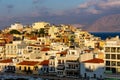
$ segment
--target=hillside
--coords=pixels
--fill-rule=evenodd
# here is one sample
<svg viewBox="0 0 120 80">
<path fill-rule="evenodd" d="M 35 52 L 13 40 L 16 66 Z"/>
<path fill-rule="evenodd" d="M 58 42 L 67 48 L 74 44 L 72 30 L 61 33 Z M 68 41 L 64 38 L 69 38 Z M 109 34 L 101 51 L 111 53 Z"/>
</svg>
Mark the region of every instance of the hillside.
<svg viewBox="0 0 120 80">
<path fill-rule="evenodd" d="M 91 32 L 120 32 L 120 14 L 115 14 L 117 15 L 113 15 L 105 16 L 95 21 L 92 25 L 87 28 L 88 31 Z"/>
</svg>

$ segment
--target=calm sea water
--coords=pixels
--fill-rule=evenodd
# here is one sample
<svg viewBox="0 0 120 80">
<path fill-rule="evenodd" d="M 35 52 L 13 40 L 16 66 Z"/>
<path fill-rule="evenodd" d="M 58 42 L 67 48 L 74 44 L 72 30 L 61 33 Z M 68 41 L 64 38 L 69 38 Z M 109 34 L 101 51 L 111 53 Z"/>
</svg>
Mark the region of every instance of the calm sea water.
<svg viewBox="0 0 120 80">
<path fill-rule="evenodd" d="M 114 37 L 118 35 L 119 36 L 120 36 L 120 32 L 89 32 L 93 35 L 99 37 L 101 37 L 102 40 L 104 40 L 108 37 Z"/>
</svg>

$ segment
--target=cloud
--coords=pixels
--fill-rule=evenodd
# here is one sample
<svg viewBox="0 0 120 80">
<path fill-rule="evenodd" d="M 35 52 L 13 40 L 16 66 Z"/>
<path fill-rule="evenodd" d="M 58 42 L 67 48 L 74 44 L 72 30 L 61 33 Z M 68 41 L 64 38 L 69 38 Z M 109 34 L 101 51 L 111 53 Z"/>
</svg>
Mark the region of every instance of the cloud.
<svg viewBox="0 0 120 80">
<path fill-rule="evenodd" d="M 78 8 L 82 8 L 80 9 L 84 8 L 82 9 L 88 8 L 96 4 L 97 3 L 96 0 L 85 0 L 88 2 L 83 3 L 78 6 Z"/>
<path fill-rule="evenodd" d="M 116 8 L 120 8 L 120 0 L 107 0 L 106 2 L 102 2 L 99 4 L 98 5 L 100 8 L 105 9 Z"/>
<path fill-rule="evenodd" d="M 115 11 L 120 10 L 120 0 L 85 0 L 87 1 L 83 3 L 79 5 L 78 4 L 78 9 L 76 9 L 82 11 L 87 12 L 93 14 L 100 14 L 106 12 L 110 10 L 117 10 Z"/>
<path fill-rule="evenodd" d="M 25 24 L 30 24 L 37 21 L 45 21 L 56 24 L 80 24 L 78 23 L 86 24 L 90 24 L 92 23 L 99 18 L 103 16 L 114 14 L 120 14 L 120 6 L 119 4 L 120 0 L 86 0 L 86 2 L 76 6 L 77 7 L 66 10 L 54 10 L 47 7 L 38 7 L 40 6 L 36 3 L 39 3 L 43 1 L 46 1 L 44 0 L 32 0 L 36 2 L 32 4 L 39 6 L 34 9 L 31 9 L 32 11 L 26 14 L 21 15 L 16 17 L 15 16 L 11 18 L 4 18 L 7 20 L 0 20 L 0 25 L 3 25 L 4 22 L 6 26 L 6 21 L 12 24 L 13 23 L 17 21 L 22 23 Z M 15 6 L 13 5 L 7 5 L 7 9 L 12 11 L 13 10 Z"/>
<path fill-rule="evenodd" d="M 102 11 L 92 8 L 85 11 L 88 13 L 95 14 L 100 14 L 101 12 Z"/>
</svg>

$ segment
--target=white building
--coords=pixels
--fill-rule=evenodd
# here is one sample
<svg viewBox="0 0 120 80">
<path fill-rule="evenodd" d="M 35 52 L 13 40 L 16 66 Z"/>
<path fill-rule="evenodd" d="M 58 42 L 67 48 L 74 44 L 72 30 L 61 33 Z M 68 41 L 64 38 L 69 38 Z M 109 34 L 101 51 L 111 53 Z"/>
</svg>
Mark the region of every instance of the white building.
<svg viewBox="0 0 120 80">
<path fill-rule="evenodd" d="M 45 27 L 48 23 L 49 26 L 49 23 L 45 22 L 36 22 L 32 24 L 32 28 L 36 30 L 38 30 Z"/>
<path fill-rule="evenodd" d="M 48 35 L 50 35 L 50 38 L 53 38 L 51 39 L 56 38 L 56 33 L 58 33 L 58 28 L 54 26 L 50 27 L 48 31 Z"/>
<path fill-rule="evenodd" d="M 93 80 L 94 79 L 99 79 L 97 78 L 102 79 L 104 78 L 104 60 L 102 59 L 95 58 L 93 59 L 89 59 L 91 60 L 84 61 L 81 63 L 80 64 L 80 73 L 81 77 L 87 78 L 88 80 L 88 78 Z"/>
<path fill-rule="evenodd" d="M 19 41 L 13 41 L 13 43 L 9 43 L 5 45 L 5 57 L 8 58 L 14 58 L 22 56 L 24 54 L 24 50 L 25 50 L 27 45 L 26 44 L 26 43 Z"/>
<path fill-rule="evenodd" d="M 23 29 L 23 25 L 20 23 L 14 23 L 14 25 L 13 23 L 9 29 L 11 30 L 14 29 L 19 30 Z"/>
<path fill-rule="evenodd" d="M 79 50 L 75 49 L 67 49 L 69 50 L 62 51 L 57 53 L 57 63 L 58 61 L 57 66 L 57 76 L 62 77 L 67 77 L 78 78 L 79 76 L 79 68 L 80 70 L 79 65 L 79 59 L 78 61 L 79 57 L 79 52 L 80 54 Z"/>
</svg>

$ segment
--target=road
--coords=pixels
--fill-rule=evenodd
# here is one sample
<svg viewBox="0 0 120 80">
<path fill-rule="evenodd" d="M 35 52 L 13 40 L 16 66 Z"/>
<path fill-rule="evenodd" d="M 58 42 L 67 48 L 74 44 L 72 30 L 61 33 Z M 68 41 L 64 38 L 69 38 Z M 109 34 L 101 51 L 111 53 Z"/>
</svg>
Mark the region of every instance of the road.
<svg viewBox="0 0 120 80">
<path fill-rule="evenodd" d="M 48 75 L 44 75 L 44 76 L 43 75 L 32 75 L 32 74 L 0 73 L 0 76 L 6 76 L 6 77 L 11 76 L 13 79 L 14 77 L 21 78 L 22 77 L 23 78 L 23 77 L 29 78 L 30 79 L 30 78 L 36 78 L 37 79 L 37 78 L 42 78 L 42 79 L 50 79 L 50 80 L 87 80 L 87 79 L 80 79 L 80 78 L 76 78 L 76 79 L 75 78 L 66 78 L 66 77 L 48 76 Z M 6 75 L 7 75 L 7 76 Z"/>
</svg>

